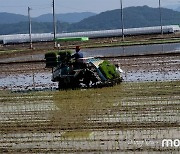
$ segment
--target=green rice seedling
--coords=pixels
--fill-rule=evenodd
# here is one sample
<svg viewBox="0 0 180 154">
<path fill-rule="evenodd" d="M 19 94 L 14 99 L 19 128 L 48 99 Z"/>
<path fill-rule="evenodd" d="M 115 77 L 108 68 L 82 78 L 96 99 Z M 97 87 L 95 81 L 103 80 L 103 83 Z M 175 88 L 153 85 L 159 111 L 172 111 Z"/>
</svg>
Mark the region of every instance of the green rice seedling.
<svg viewBox="0 0 180 154">
<path fill-rule="evenodd" d="M 49 68 L 56 67 L 57 65 L 57 56 L 56 52 L 49 52 L 45 54 L 46 63 L 46 67 Z"/>
<path fill-rule="evenodd" d="M 118 76 L 118 74 L 117 74 L 115 66 L 108 61 L 106 59 L 104 62 L 99 65 L 99 68 L 100 70 L 107 79 L 112 79 Z"/>
</svg>

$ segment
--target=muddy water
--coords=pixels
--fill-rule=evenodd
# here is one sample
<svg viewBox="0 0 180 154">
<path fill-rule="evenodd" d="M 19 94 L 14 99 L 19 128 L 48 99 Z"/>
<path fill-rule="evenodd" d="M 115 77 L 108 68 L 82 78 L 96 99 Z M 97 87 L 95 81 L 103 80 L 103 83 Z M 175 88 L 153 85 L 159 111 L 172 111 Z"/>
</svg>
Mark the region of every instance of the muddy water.
<svg viewBox="0 0 180 154">
<path fill-rule="evenodd" d="M 120 63 L 121 67 L 123 70 L 122 76 L 125 82 L 133 82 L 156 81 L 176 81 L 180 80 L 180 56 L 159 56 L 155 57 L 147 57 L 135 58 L 131 58 L 109 59 L 114 63 Z M 11 65 L 2 65 L 0 69 L 1 72 L 0 77 L 0 88 L 3 89 L 16 89 L 20 88 L 27 89 L 31 89 L 35 86 L 37 88 L 44 88 L 57 87 L 57 83 L 55 83 L 51 82 L 51 75 L 52 75 L 50 70 L 46 70 L 44 69 L 45 65 L 43 64 L 33 64 L 35 65 L 27 64 L 15 64 Z M 42 71 L 44 70 L 45 72 Z"/>
<path fill-rule="evenodd" d="M 110 60 L 115 63 L 120 63 L 121 67 L 125 71 L 122 74 L 124 81 L 127 82 L 131 81 L 132 82 L 157 81 L 169 81 L 180 80 L 180 56 L 156 56 L 158 57 L 130 58 L 115 58 Z M 56 87 L 57 84 L 51 82 L 51 70 L 45 70 L 45 65 L 42 63 L 37 63 L 35 64 L 21 64 L 1 65 L 0 70 L 0 89 L 5 89 L 24 88 L 26 89 L 34 87 L 32 86 L 38 87 L 48 88 L 51 87 Z M 171 44 L 163 44 L 147 45 L 120 47 L 105 48 L 89 49 L 83 49 L 85 56 L 114 56 L 129 55 L 140 54 L 138 55 L 145 54 L 175 52 L 180 52 L 180 43 L 175 43 Z M 40 54 L 35 55 L 30 55 L 18 57 L 4 59 L 0 59 L 0 62 L 17 61 L 40 60 L 44 59 L 44 55 Z"/>
<path fill-rule="evenodd" d="M 104 48 L 90 49 L 84 49 L 86 57 L 87 56 L 101 56 L 99 57 L 108 56 L 119 56 L 136 55 L 153 54 L 163 53 L 180 52 L 180 43 L 174 43 L 172 44 L 162 44 L 144 45 L 131 46 L 121 47 Z"/>
<path fill-rule="evenodd" d="M 33 76 L 34 75 L 30 74 L 10 75 L 5 77 L 1 77 L 0 80 L 0 88 L 3 89 L 10 89 L 14 90 L 21 89 L 25 89 L 29 90 L 33 88 L 34 88 L 34 84 L 37 90 L 39 87 L 39 90 L 45 88 L 51 88 L 53 89 L 58 87 L 57 83 L 51 82 L 51 73 L 36 73 L 34 77 L 34 83 L 33 80 Z M 126 82 L 138 82 L 157 81 L 176 81 L 180 80 L 180 71 L 175 71 L 177 72 L 172 71 L 166 72 L 144 72 L 143 70 L 135 71 L 129 71 L 123 70 L 126 72 L 122 73 L 123 81 Z"/>
<path fill-rule="evenodd" d="M 180 43 L 174 43 L 170 44 L 162 44 L 144 45 L 129 46 L 123 47 L 116 47 L 100 48 L 86 49 L 82 49 L 82 53 L 83 52 L 85 57 L 91 57 L 91 56 L 95 57 L 99 56 L 97 57 L 118 56 L 137 55 L 150 54 L 167 53 L 176 52 L 180 52 Z M 44 59 L 44 54 L 38 54 L 36 55 L 29 55 L 16 57 L 4 59 L 0 59 L 0 62 L 25 61 L 32 60 L 40 60 Z"/>
<path fill-rule="evenodd" d="M 57 83 L 55 83 L 51 82 L 51 73 L 33 73 L 31 74 L 20 74 L 4 76 L 5 77 L 1 76 L 0 79 L 0 87 L 4 89 L 10 89 L 14 90 L 19 89 L 25 89 L 30 90 L 35 87 L 36 87 L 36 89 L 40 88 L 39 90 L 43 88 L 53 88 L 57 87 Z"/>
<path fill-rule="evenodd" d="M 10 153 L 52 153 L 52 151 L 58 153 L 95 153 L 119 153 L 123 151 L 138 153 L 140 148 L 142 153 L 150 153 L 160 151 L 167 153 L 171 151 L 170 147 L 165 149 L 161 146 L 162 138 L 175 139 L 180 137 L 179 130 L 179 102 L 180 96 L 176 95 L 177 93 L 179 84 L 170 82 L 165 84 L 161 83 L 147 83 L 138 87 L 138 83 L 126 83 L 110 88 L 84 90 L 52 92 L 41 92 L 33 94 L 27 93 L 29 94 L 4 94 L 0 95 L 0 126 L 1 130 L 0 137 L 0 149 L 1 153 L 9 152 Z M 156 95 L 151 95 L 152 89 L 158 89 L 159 86 L 169 92 L 165 95 L 159 91 Z M 147 90 L 147 95 L 139 96 L 141 90 Z M 129 90 L 135 94 L 124 95 Z M 173 152 L 178 153 L 179 148 L 174 148 Z M 173 90 L 168 91 L 169 88 Z"/>
<path fill-rule="evenodd" d="M 180 148 L 163 148 L 161 144 L 164 138 L 176 140 L 180 138 L 180 129 L 179 125 L 180 121 L 179 115 L 180 105 L 179 107 L 180 98 L 179 94 L 180 66 L 179 56 L 172 56 L 168 57 L 162 56 L 152 57 L 109 59 L 113 62 L 120 63 L 124 73 L 122 74 L 125 82 L 118 86 L 99 89 L 79 90 L 71 91 L 62 91 L 27 93 L 9 93 L 0 90 L 0 153 L 56 153 L 118 153 L 138 152 L 145 153 L 155 153 L 161 151 L 166 154 L 172 151 L 177 154 Z M 57 87 L 56 83 L 51 82 L 51 70 L 44 70 L 44 64 L 17 64 L 12 65 L 1 65 L 0 70 L 0 89 L 17 89 L 22 88 L 26 89 L 34 87 Z M 173 81 L 171 82 L 143 82 L 145 81 Z"/>
</svg>

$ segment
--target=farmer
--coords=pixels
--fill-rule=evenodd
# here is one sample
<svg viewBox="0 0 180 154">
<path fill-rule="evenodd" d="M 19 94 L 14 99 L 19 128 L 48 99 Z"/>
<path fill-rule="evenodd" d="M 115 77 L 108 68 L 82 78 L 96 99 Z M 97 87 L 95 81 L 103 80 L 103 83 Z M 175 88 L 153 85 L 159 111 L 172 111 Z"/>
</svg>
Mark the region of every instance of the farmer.
<svg viewBox="0 0 180 154">
<path fill-rule="evenodd" d="M 72 58 L 76 58 L 74 59 L 76 60 L 80 58 L 83 58 L 83 54 L 84 53 L 80 52 L 80 46 L 76 46 L 76 53 L 71 56 Z"/>
</svg>

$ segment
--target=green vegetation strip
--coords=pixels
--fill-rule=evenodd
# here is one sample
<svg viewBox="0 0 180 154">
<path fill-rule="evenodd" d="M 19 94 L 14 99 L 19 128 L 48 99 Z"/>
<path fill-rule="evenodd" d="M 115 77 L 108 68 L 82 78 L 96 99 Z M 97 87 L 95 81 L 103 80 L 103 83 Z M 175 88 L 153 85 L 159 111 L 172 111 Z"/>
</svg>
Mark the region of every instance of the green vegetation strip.
<svg viewBox="0 0 180 154">
<path fill-rule="evenodd" d="M 90 39 L 87 37 L 68 37 L 64 38 L 57 38 L 54 40 L 58 42 L 71 41 L 87 41 Z"/>
</svg>

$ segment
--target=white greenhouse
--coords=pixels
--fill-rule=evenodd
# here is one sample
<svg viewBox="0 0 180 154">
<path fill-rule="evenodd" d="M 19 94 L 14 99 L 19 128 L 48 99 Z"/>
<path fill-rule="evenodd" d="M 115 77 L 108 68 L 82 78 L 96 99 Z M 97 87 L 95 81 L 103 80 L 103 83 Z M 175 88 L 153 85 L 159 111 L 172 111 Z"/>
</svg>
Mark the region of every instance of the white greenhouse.
<svg viewBox="0 0 180 154">
<path fill-rule="evenodd" d="M 108 30 L 94 31 L 80 32 L 66 33 L 56 34 L 56 37 L 60 38 L 67 37 L 87 37 L 92 38 L 109 37 L 113 37 L 122 36 L 122 29 L 116 29 L 114 30 Z M 154 26 L 156 27 L 152 27 L 134 28 L 124 29 L 124 34 L 125 36 L 132 35 L 154 34 L 160 34 L 161 32 L 161 26 Z M 29 36 L 29 34 L 16 34 L 12 35 L 0 35 L 0 43 L 3 44 L 25 43 L 30 41 Z M 51 33 L 43 33 L 41 34 L 32 34 L 32 41 L 35 42 L 41 42 L 52 41 L 54 37 L 55 36 Z M 177 25 L 170 25 L 168 26 L 163 26 L 163 33 L 174 33 L 180 31 L 180 27 Z"/>
</svg>

